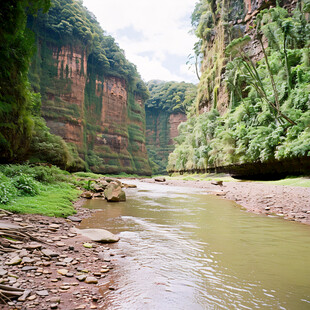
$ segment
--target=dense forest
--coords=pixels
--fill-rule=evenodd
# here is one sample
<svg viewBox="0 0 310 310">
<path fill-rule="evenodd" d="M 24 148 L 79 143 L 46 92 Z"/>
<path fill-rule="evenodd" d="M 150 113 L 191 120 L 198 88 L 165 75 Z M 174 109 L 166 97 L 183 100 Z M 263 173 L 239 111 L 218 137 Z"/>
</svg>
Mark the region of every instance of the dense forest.
<svg viewBox="0 0 310 310">
<path fill-rule="evenodd" d="M 168 171 L 203 170 L 209 167 L 219 167 L 249 163 L 272 163 L 288 159 L 309 158 L 310 154 L 310 29 L 309 19 L 310 4 L 308 0 L 300 2 L 291 13 L 280 5 L 260 11 L 257 15 L 248 35 L 242 36 L 228 23 L 230 11 L 226 8 L 223 0 L 218 2 L 202 0 L 197 3 L 191 22 L 200 41 L 195 46 L 202 55 L 202 73 L 195 105 L 197 114 L 189 117 L 187 122 L 180 125 L 180 132 L 175 150 L 169 157 Z M 224 104 L 218 98 L 222 90 L 227 94 Z M 260 55 L 253 55 L 254 46 L 258 47 Z"/>
<path fill-rule="evenodd" d="M 147 83 L 148 88 L 150 93 L 150 97 L 147 101 L 145 106 L 146 112 L 146 143 L 148 154 L 152 169 L 152 174 L 165 174 L 168 161 L 168 155 L 172 152 L 174 148 L 173 146 L 176 128 L 175 127 L 181 122 L 186 120 L 186 114 L 192 106 L 192 102 L 196 96 L 196 86 L 190 83 L 180 82 L 168 82 L 153 80 Z"/>
</svg>

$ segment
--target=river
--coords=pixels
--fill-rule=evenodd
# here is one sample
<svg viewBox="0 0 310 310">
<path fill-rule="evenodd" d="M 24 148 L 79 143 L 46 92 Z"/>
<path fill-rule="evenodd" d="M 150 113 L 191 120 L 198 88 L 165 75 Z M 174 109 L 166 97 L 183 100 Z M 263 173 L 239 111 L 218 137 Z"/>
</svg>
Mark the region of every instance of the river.
<svg viewBox="0 0 310 310">
<path fill-rule="evenodd" d="M 233 202 L 209 195 L 200 189 L 173 187 L 163 185 L 131 181 L 138 185 L 137 189 L 126 189 L 127 201 L 122 203 L 109 203 L 100 199 L 87 201 L 85 207 L 100 209 L 90 218 L 82 221 L 80 228 L 104 228 L 120 235 L 121 240 L 112 247 L 126 254 L 126 257 L 117 260 L 114 275 L 114 285 L 116 289 L 105 294 L 106 309 L 136 310 L 141 309 L 159 310 L 238 309 L 310 309 L 310 227 L 281 219 L 256 215 L 244 211 Z"/>
</svg>

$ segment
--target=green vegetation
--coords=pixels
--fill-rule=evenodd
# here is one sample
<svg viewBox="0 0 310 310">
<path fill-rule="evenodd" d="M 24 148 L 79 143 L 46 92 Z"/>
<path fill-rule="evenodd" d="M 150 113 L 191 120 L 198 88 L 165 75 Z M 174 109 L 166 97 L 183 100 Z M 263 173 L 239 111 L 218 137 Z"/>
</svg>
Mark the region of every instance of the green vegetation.
<svg viewBox="0 0 310 310">
<path fill-rule="evenodd" d="M 93 14 L 84 7 L 81 1 L 69 0 L 53 0 L 51 7 L 47 14 L 40 13 L 35 17 L 29 15 L 27 25 L 36 35 L 37 54 L 33 57 L 29 74 L 29 79 L 34 90 L 41 93 L 42 99 L 42 116 L 53 123 L 69 124 L 73 131 L 80 134 L 81 141 L 78 148 L 71 145 L 56 156 L 49 156 L 57 159 L 56 164 L 66 158 L 66 164 L 60 167 L 74 171 L 79 171 L 88 168 L 95 172 L 115 173 L 126 172 L 138 172 L 138 167 L 142 167 L 144 173 L 149 175 L 150 169 L 147 161 L 143 163 L 138 158 L 146 157 L 146 152 L 142 152 L 140 144 L 145 141 L 145 114 L 143 104 L 138 104 L 138 100 L 145 101 L 148 97 L 148 90 L 139 75 L 135 66 L 126 59 L 124 53 L 112 37 L 105 34 Z M 123 105 L 120 113 L 120 122 L 105 121 L 103 108 L 107 109 L 106 97 L 112 83 L 119 83 L 127 92 L 127 97 L 128 106 Z M 128 139 L 128 150 L 121 150 L 115 149 L 115 143 L 111 137 L 117 135 Z M 43 151 L 45 147 L 49 148 L 51 137 L 45 133 L 43 140 L 38 130 L 40 144 L 35 148 L 47 155 L 53 152 Z M 54 139 L 54 150 L 60 150 L 62 142 Z M 77 87 L 84 90 L 84 97 L 82 92 L 76 91 Z M 49 141 L 46 146 L 43 142 L 46 137 Z M 110 123 L 103 129 L 103 122 Z M 73 81 L 81 85 L 73 85 Z M 105 101 L 105 107 L 102 106 Z"/>
<path fill-rule="evenodd" d="M 147 147 L 148 155 L 152 169 L 152 174 L 160 174 L 165 173 L 168 161 L 168 155 L 172 152 L 174 147 L 171 143 L 169 118 L 171 114 L 181 113 L 184 114 L 188 111 L 196 95 L 196 86 L 190 83 L 180 82 L 166 82 L 153 80 L 147 83 L 150 93 L 150 97 L 146 103 L 146 113 Z"/>
<path fill-rule="evenodd" d="M 37 104 L 37 99 L 34 93 L 30 91 L 27 75 L 29 63 L 33 52 L 33 35 L 25 28 L 27 19 L 26 10 L 31 14 L 36 14 L 39 9 L 47 10 L 49 6 L 49 0 L 34 1 L 20 0 L 13 3 L 6 1 L 2 1 L 0 5 L 0 20 L 1 24 L 0 39 L 1 44 L 0 53 L 0 147 L 1 151 L 0 156 L 0 161 L 16 161 L 24 159 L 28 150 L 31 141 L 33 124 L 32 111 Z"/>
<path fill-rule="evenodd" d="M 76 213 L 71 202 L 78 198 L 79 192 L 74 186 L 79 184 L 76 178 L 54 166 L 9 165 L 0 165 L 0 208 L 10 211 L 20 213 L 31 213 L 52 216 L 64 217 Z"/>
<path fill-rule="evenodd" d="M 158 110 L 165 111 L 171 113 L 176 112 L 187 113 L 193 101 L 196 96 L 196 87 L 194 84 L 182 82 L 168 82 L 153 80 L 146 83 L 150 93 L 150 97 L 146 103 L 146 109 Z"/>
<path fill-rule="evenodd" d="M 229 108 L 225 115 L 220 115 L 218 110 L 219 106 L 214 104 L 209 112 L 191 117 L 187 122 L 180 125 L 179 129 L 180 133 L 175 150 L 170 156 L 168 170 L 181 171 L 186 170 L 225 166 L 234 164 L 268 162 L 293 158 L 310 156 L 310 65 L 309 61 L 310 45 L 310 24 L 306 5 L 298 6 L 291 16 L 285 9 L 280 7 L 264 10 L 257 16 L 255 28 L 255 39 L 260 42 L 263 53 L 263 59 L 254 63 L 244 47 L 252 43 L 253 38 L 247 37 L 234 39 L 226 48 L 226 64 L 225 81 L 227 90 L 229 94 Z M 206 93 L 202 89 L 205 82 L 201 81 L 198 92 Z M 263 48 L 263 40 L 268 40 L 268 49 Z M 199 104 L 206 102 L 198 95 Z M 211 99 L 206 99 L 209 104 Z"/>
</svg>

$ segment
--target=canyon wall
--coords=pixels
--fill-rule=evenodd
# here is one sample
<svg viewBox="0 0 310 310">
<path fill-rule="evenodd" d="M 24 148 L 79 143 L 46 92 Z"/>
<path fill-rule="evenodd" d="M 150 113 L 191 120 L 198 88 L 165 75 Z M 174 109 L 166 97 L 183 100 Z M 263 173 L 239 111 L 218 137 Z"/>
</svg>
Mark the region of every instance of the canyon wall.
<svg viewBox="0 0 310 310">
<path fill-rule="evenodd" d="M 150 171 L 145 144 L 145 116 L 143 100 L 131 90 L 125 78 L 113 76 L 98 75 L 89 61 L 87 50 L 77 45 L 70 44 L 58 47 L 41 39 L 37 43 L 37 54 L 32 63 L 30 75 L 33 85 L 42 95 L 42 114 L 52 133 L 60 136 L 68 143 L 76 147 L 80 157 L 84 159 L 92 171 L 98 173 L 118 173 L 122 172 L 149 175 Z"/>
<path fill-rule="evenodd" d="M 148 151 L 149 157 L 158 166 L 153 170 L 155 174 L 166 174 L 166 167 L 168 162 L 168 158 L 169 154 L 173 151 L 174 147 L 174 140 L 178 135 L 178 127 L 181 122 L 185 122 L 187 118 L 185 114 L 180 112 L 174 113 L 170 113 L 164 110 L 158 110 L 150 109 L 146 108 L 146 143 Z"/>
<path fill-rule="evenodd" d="M 215 4 L 211 6 L 210 10 L 213 11 L 215 22 L 206 33 L 201 30 L 200 37 L 202 44 L 201 48 L 202 52 L 201 75 L 201 79 L 198 88 L 198 106 L 200 113 L 204 113 L 216 108 L 221 114 L 225 113 L 228 108 L 229 96 L 225 83 L 225 68 L 228 59 L 225 54 L 225 49 L 232 40 L 248 35 L 253 39 L 245 48 L 253 61 L 259 61 L 263 56 L 262 49 L 259 43 L 254 37 L 255 31 L 255 23 L 256 17 L 262 10 L 274 7 L 278 4 L 276 0 L 230 0 L 226 1 L 222 1 L 222 7 L 217 9 Z M 281 6 L 291 12 L 297 5 L 298 0 L 283 0 L 279 2 Z M 264 40 L 265 48 L 269 43 Z"/>
</svg>

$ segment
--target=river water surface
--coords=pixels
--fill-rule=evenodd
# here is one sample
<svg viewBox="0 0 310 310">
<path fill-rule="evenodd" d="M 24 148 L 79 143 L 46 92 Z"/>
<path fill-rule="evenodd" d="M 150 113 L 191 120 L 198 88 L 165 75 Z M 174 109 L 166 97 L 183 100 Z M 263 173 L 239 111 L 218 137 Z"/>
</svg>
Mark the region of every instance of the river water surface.
<svg viewBox="0 0 310 310">
<path fill-rule="evenodd" d="M 104 228 L 120 235 L 121 240 L 112 247 L 125 253 L 126 257 L 117 260 L 114 275 L 114 285 L 116 289 L 105 294 L 106 309 L 136 310 L 141 309 L 160 310 L 237 309 L 290 309 L 297 310 L 310 309 L 310 227 L 297 223 L 251 214 L 240 209 L 235 203 L 208 195 L 200 189 L 185 188 L 138 182 L 134 181 L 138 188 L 126 190 L 127 201 L 122 203 L 108 203 L 102 200 L 92 200 L 87 202 L 85 207 L 101 209 L 90 218 L 82 221 L 81 228 Z"/>
</svg>

